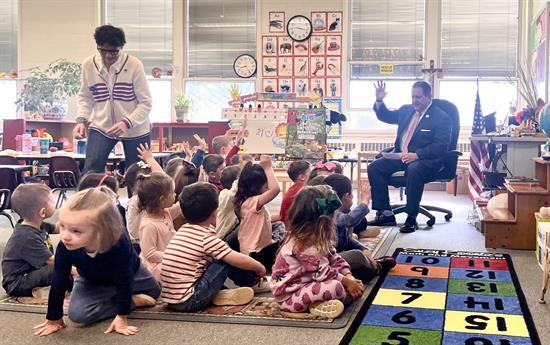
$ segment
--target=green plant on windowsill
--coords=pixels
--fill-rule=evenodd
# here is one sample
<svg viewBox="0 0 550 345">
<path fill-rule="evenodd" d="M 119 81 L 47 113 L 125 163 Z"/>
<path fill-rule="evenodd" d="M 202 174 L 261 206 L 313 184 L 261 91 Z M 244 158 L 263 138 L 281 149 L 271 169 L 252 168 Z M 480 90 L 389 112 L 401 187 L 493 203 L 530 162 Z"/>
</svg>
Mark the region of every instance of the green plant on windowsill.
<svg viewBox="0 0 550 345">
<path fill-rule="evenodd" d="M 189 112 L 189 108 L 192 106 L 192 100 L 187 98 L 186 98 L 185 94 L 181 93 L 178 93 L 175 98 L 174 101 L 174 107 L 176 115 L 176 120 L 179 122 L 187 122 L 189 121 L 188 116 Z"/>
<path fill-rule="evenodd" d="M 62 119 L 66 113 L 67 107 L 67 99 L 77 94 L 80 88 L 81 78 L 81 64 L 68 61 L 65 59 L 59 59 L 52 62 L 44 69 L 37 67 L 29 68 L 27 77 L 23 79 L 24 87 L 20 92 L 16 101 L 17 109 L 23 109 L 27 117 L 36 118 L 42 117 L 46 119 Z"/>
</svg>

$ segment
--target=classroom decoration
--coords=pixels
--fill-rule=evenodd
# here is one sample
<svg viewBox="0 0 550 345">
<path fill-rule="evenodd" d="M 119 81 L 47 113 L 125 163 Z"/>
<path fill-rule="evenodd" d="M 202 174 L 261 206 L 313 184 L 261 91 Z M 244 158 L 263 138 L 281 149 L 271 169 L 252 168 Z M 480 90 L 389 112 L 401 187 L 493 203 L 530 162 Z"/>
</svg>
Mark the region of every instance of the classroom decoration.
<svg viewBox="0 0 550 345">
<path fill-rule="evenodd" d="M 423 344 L 427 345 L 486 344 L 541 344 L 509 255 L 496 253 L 456 252 L 441 250 L 399 249 L 393 254 L 398 264 L 377 282 L 368 299 L 369 306 L 364 318 L 351 340 L 351 344 Z"/>
<path fill-rule="evenodd" d="M 269 12 L 270 28 L 262 38 L 262 53 L 260 66 L 261 79 L 261 88 L 263 92 L 296 93 L 297 100 L 292 103 L 276 103 L 264 104 L 271 107 L 307 107 L 311 104 L 320 107 L 323 101 L 329 99 L 342 99 L 342 37 L 343 33 L 342 20 L 342 12 L 315 11 L 310 13 L 310 19 L 300 15 L 291 18 L 287 23 L 292 31 L 283 31 L 273 30 L 272 22 L 284 17 L 284 12 L 275 17 L 276 12 Z M 308 35 L 298 35 L 297 31 L 302 30 L 302 26 L 307 29 Z"/>
<path fill-rule="evenodd" d="M 304 108 L 290 108 L 288 111 L 288 121 L 286 145 L 286 156 L 291 158 L 310 159 L 323 160 L 326 149 L 326 130 L 327 108 L 316 108 L 312 109 Z"/>
</svg>

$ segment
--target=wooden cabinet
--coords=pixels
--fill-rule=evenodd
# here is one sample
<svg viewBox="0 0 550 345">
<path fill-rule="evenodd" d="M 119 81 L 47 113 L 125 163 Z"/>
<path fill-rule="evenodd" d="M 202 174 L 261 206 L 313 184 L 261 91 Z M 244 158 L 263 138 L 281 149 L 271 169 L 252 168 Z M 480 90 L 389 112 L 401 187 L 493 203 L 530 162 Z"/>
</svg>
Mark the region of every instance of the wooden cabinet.
<svg viewBox="0 0 550 345">
<path fill-rule="evenodd" d="M 193 134 L 197 134 L 205 139 L 209 146 L 209 152 L 213 152 L 212 146 L 211 146 L 213 138 L 219 135 L 224 135 L 229 128 L 227 121 L 211 121 L 206 123 L 153 123 L 152 135 L 151 136 L 152 140 L 159 140 L 159 151 L 162 152 L 168 149 L 165 144 L 165 141 L 168 146 L 185 141 L 189 141 L 191 145 L 195 145 L 195 141 L 193 138 Z M 164 140 L 160 140 L 160 138 L 164 138 Z"/>
<path fill-rule="evenodd" d="M 75 121 L 39 120 L 12 119 L 10 120 L 4 120 L 3 124 L 4 128 L 3 137 L 2 149 L 11 149 L 15 150 L 16 147 L 15 142 L 15 136 L 23 134 L 28 130 L 38 129 L 41 128 L 45 128 L 47 133 L 51 134 L 56 142 L 61 136 L 72 139 L 72 131 L 76 123 Z"/>
<path fill-rule="evenodd" d="M 479 208 L 481 224 L 481 230 L 485 235 L 485 247 L 499 248 L 536 250 L 536 235 L 537 231 L 536 227 L 535 214 L 542 206 L 550 206 L 550 162 L 537 158 L 533 158 L 535 165 L 535 177 L 539 180 L 539 185 L 532 186 L 528 184 L 518 183 L 505 184 L 506 189 L 508 196 L 508 203 L 507 208 L 493 210 L 490 214 L 485 207 Z"/>
</svg>

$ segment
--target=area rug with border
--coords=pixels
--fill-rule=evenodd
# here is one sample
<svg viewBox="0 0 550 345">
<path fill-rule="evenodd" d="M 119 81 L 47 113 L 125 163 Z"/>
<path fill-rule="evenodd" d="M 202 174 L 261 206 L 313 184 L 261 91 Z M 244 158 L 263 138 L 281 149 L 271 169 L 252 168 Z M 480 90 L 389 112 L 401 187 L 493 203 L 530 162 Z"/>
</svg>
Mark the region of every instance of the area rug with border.
<svg viewBox="0 0 550 345">
<path fill-rule="evenodd" d="M 386 275 L 381 277 L 370 293 L 365 304 L 341 343 L 369 345 L 513 345 L 541 345 L 540 340 L 530 313 L 510 256 L 506 254 L 458 251 L 407 249 L 398 248 L 393 255 L 396 259 L 398 265 Z"/>
</svg>

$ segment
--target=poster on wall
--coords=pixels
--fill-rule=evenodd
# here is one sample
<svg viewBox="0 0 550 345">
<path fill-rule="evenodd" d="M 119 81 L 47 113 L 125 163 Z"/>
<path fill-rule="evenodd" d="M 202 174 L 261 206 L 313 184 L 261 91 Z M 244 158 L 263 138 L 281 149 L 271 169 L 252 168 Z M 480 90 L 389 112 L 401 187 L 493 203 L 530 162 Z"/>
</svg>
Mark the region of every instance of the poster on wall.
<svg viewBox="0 0 550 345">
<path fill-rule="evenodd" d="M 325 99 L 323 103 L 327 109 L 335 111 L 341 113 L 342 111 L 342 98 L 334 98 L 332 99 Z M 342 125 L 337 123 L 332 125 L 328 127 L 330 128 L 327 132 L 328 139 L 340 139 L 343 134 L 343 130 Z"/>
<path fill-rule="evenodd" d="M 308 62 L 309 61 L 308 57 L 294 57 L 294 76 L 297 77 L 306 77 L 309 75 Z"/>
<path fill-rule="evenodd" d="M 327 32 L 332 33 L 341 33 L 343 24 L 342 21 L 342 12 L 328 12 L 327 26 L 328 24 Z"/>
<path fill-rule="evenodd" d="M 294 42 L 294 55 L 297 56 L 306 56 L 306 58 L 309 54 L 309 40 L 302 42 Z"/>
<path fill-rule="evenodd" d="M 315 33 L 322 32 L 326 32 L 327 30 L 327 13 L 325 12 L 311 12 L 311 20 L 313 28 L 313 32 Z"/>
<path fill-rule="evenodd" d="M 277 37 L 273 36 L 263 36 L 262 41 L 262 55 L 265 56 L 276 56 L 277 54 Z"/>
<path fill-rule="evenodd" d="M 277 58 L 275 57 L 264 57 L 263 60 L 263 64 L 262 68 L 264 77 L 276 77 L 278 68 L 277 67 Z"/>
<path fill-rule="evenodd" d="M 274 33 L 284 33 L 285 31 L 285 12 L 269 12 L 269 32 Z"/>
<path fill-rule="evenodd" d="M 325 37 L 323 36 L 313 36 L 310 38 L 311 44 L 311 55 L 314 56 L 321 56 L 325 55 L 325 45 L 326 47 L 325 41 Z"/>
<path fill-rule="evenodd" d="M 309 79 L 307 78 L 295 78 L 294 81 L 294 92 L 296 93 L 297 97 L 304 97 L 308 96 L 309 90 Z"/>
<path fill-rule="evenodd" d="M 325 79 L 321 78 L 312 78 L 311 81 L 310 86 L 313 93 L 320 97 L 324 97 L 325 95 Z"/>
<path fill-rule="evenodd" d="M 332 36 L 327 36 L 326 40 L 327 44 L 327 55 L 335 56 L 338 55 L 342 55 L 341 49 L 342 41 L 342 37 L 340 36 L 334 36 L 330 35 Z"/>
<path fill-rule="evenodd" d="M 291 57 L 279 57 L 278 60 L 278 74 L 279 76 L 288 77 L 292 76 L 293 70 L 293 58 Z"/>
<path fill-rule="evenodd" d="M 326 82 L 326 93 L 325 97 L 335 97 L 340 98 L 341 96 L 341 79 L 339 78 L 328 78 Z"/>
<path fill-rule="evenodd" d="M 277 92 L 278 88 L 278 79 L 276 78 L 263 78 L 263 84 L 262 88 L 263 92 Z"/>
<path fill-rule="evenodd" d="M 310 75 L 314 77 L 324 76 L 325 74 L 325 58 L 323 57 L 312 57 L 310 61 L 311 61 L 310 71 L 311 71 Z"/>
<path fill-rule="evenodd" d="M 292 54 L 293 42 L 291 38 L 289 37 L 279 37 L 279 56 L 291 56 Z"/>
<path fill-rule="evenodd" d="M 324 160 L 326 145 L 326 116 L 327 112 L 326 108 L 310 109 L 292 108 L 288 110 L 288 121 L 286 147 L 285 152 L 287 157 L 294 158 L 309 159 Z"/>
<path fill-rule="evenodd" d="M 286 93 L 292 93 L 294 92 L 293 87 L 293 82 L 291 78 L 279 78 L 279 92 Z"/>
<path fill-rule="evenodd" d="M 339 55 L 338 57 L 334 56 L 328 56 L 326 62 L 327 62 L 326 73 L 327 76 L 341 76 L 341 58 Z"/>
</svg>

